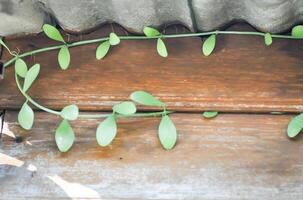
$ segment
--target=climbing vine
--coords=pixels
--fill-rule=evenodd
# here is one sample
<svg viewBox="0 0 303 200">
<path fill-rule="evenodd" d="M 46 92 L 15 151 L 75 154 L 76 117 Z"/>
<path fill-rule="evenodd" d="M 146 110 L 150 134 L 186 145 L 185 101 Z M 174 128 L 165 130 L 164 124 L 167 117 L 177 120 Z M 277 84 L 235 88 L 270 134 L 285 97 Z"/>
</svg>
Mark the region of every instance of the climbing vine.
<svg viewBox="0 0 303 200">
<path fill-rule="evenodd" d="M 165 39 L 187 37 L 206 37 L 202 43 L 202 53 L 206 56 L 211 55 L 216 46 L 216 40 L 218 35 L 249 35 L 263 37 L 265 45 L 269 46 L 273 43 L 273 39 L 303 39 L 303 25 L 295 26 L 292 30 L 291 35 L 279 35 L 267 33 L 255 32 L 229 31 L 214 31 L 198 33 L 194 33 L 166 35 L 151 27 L 145 27 L 143 31 L 146 36 L 119 36 L 113 32 L 106 37 L 70 43 L 66 42 L 58 29 L 52 25 L 46 24 L 43 27 L 43 31 L 47 37 L 59 43 L 58 45 L 34 50 L 20 54 L 15 51 L 11 51 L 9 47 L 0 38 L 0 43 L 8 52 L 13 57 L 4 64 L 4 69 L 14 64 L 15 68 L 15 78 L 16 84 L 19 90 L 24 97 L 25 101 L 18 115 L 18 122 L 23 129 L 29 130 L 33 127 L 35 115 L 31 105 L 39 109 L 54 115 L 60 116 L 62 119 L 55 132 L 55 139 L 58 149 L 62 152 L 67 152 L 72 146 L 75 139 L 75 135 L 72 127 L 69 122 L 81 118 L 87 119 L 94 118 L 105 118 L 98 126 L 96 132 L 96 139 L 98 144 L 103 147 L 110 145 L 116 137 L 117 131 L 117 126 L 116 119 L 122 117 L 162 117 L 158 129 L 158 134 L 159 140 L 164 149 L 170 150 L 174 147 L 177 141 L 177 131 L 175 126 L 169 115 L 174 111 L 168 111 L 165 104 L 148 92 L 142 91 L 136 91 L 129 95 L 129 101 L 122 102 L 113 106 L 111 114 L 98 114 L 92 115 L 80 113 L 77 105 L 68 105 L 60 111 L 50 109 L 41 105 L 30 97 L 28 91 L 40 74 L 40 65 L 36 63 L 29 68 L 23 58 L 36 54 L 49 51 L 58 50 L 58 62 L 61 69 L 66 70 L 69 68 L 71 59 L 70 48 L 83 45 L 98 43 L 99 45 L 96 50 L 96 60 L 104 59 L 110 51 L 113 46 L 119 45 L 122 40 L 156 40 L 156 49 L 159 55 L 166 58 L 169 54 L 165 44 Z M 287 132 L 289 137 L 294 137 L 302 131 L 303 127 L 303 113 L 292 119 L 289 124 Z M 160 112 L 138 113 L 136 107 L 137 104 L 159 108 Z M 207 111 L 202 114 L 204 118 L 213 118 L 217 116 L 219 112 L 213 111 Z"/>
</svg>

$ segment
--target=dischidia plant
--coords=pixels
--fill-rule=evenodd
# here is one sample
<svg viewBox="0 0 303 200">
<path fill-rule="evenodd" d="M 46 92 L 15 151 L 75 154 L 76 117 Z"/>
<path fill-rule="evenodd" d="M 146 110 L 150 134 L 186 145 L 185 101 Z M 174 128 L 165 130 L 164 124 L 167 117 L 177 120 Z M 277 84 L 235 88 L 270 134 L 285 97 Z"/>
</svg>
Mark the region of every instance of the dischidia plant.
<svg viewBox="0 0 303 200">
<path fill-rule="evenodd" d="M 149 27 L 145 27 L 143 31 L 146 36 L 119 36 L 113 32 L 107 37 L 81 41 L 72 43 L 67 43 L 57 28 L 48 24 L 44 24 L 43 31 L 47 37 L 60 43 L 58 45 L 34 50 L 20 54 L 15 51 L 11 51 L 1 38 L 0 43 L 9 53 L 13 58 L 8 61 L 4 64 L 5 68 L 14 64 L 15 68 L 15 78 L 16 84 L 21 94 L 25 97 L 25 101 L 18 115 L 18 121 L 21 127 L 27 130 L 31 129 L 34 123 L 34 112 L 31 106 L 34 106 L 39 109 L 44 111 L 61 117 L 62 119 L 55 132 L 55 140 L 59 150 L 66 153 L 72 146 L 75 139 L 75 134 L 69 122 L 81 118 L 87 119 L 94 118 L 104 118 L 97 128 L 96 133 L 96 139 L 98 144 L 103 147 L 110 145 L 117 135 L 117 124 L 116 119 L 122 117 L 162 117 L 158 129 L 158 134 L 159 140 L 164 149 L 170 150 L 176 145 L 177 139 L 177 131 L 175 126 L 169 115 L 174 111 L 168 111 L 166 105 L 154 96 L 144 91 L 136 91 L 130 94 L 129 101 L 122 102 L 113 106 L 111 114 L 97 114 L 93 115 L 85 114 L 81 114 L 77 105 L 69 105 L 65 107 L 60 111 L 50 109 L 41 105 L 30 97 L 28 91 L 39 75 L 40 69 L 40 64 L 35 64 L 29 68 L 23 58 L 36 54 L 49 51 L 58 50 L 58 61 L 59 65 L 62 70 L 67 70 L 70 65 L 71 57 L 69 49 L 77 46 L 98 43 L 99 45 L 96 50 L 96 58 L 99 60 L 104 58 L 109 52 L 112 47 L 119 45 L 122 40 L 157 40 L 156 49 L 159 55 L 163 57 L 168 57 L 168 51 L 165 44 L 165 40 L 171 38 L 198 37 L 207 36 L 202 45 L 202 53 L 206 56 L 211 55 L 215 48 L 217 35 L 247 35 L 263 37 L 265 45 L 270 46 L 273 42 L 273 38 L 288 39 L 303 39 L 303 25 L 295 26 L 292 30 L 291 35 L 279 35 L 267 33 L 255 32 L 231 31 L 214 31 L 197 33 L 175 34 L 171 35 L 163 34 L 154 28 Z M 303 128 L 303 113 L 292 119 L 288 126 L 287 132 L 289 137 L 292 138 L 299 134 Z M 148 106 L 157 107 L 163 111 L 146 113 L 137 113 L 136 104 Z M 203 117 L 208 119 L 216 117 L 219 113 L 216 111 L 207 111 L 202 114 Z"/>
</svg>

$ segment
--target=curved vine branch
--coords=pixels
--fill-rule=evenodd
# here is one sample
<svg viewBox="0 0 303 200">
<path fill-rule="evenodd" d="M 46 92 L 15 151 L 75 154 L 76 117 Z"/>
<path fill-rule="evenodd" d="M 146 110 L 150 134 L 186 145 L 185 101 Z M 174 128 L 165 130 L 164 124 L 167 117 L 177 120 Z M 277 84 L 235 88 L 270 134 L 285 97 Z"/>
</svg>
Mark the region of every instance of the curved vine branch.
<svg viewBox="0 0 303 200">
<path fill-rule="evenodd" d="M 41 105 L 34 100 L 27 94 L 23 91 L 17 74 L 15 72 L 15 78 L 16 84 L 20 92 L 25 98 L 27 101 L 41 110 L 52 114 L 60 116 L 61 114 L 60 115 L 61 112 L 54 110 L 48 108 Z M 171 111 L 164 110 L 160 112 L 141 113 L 136 113 L 129 116 L 125 115 L 118 114 L 116 115 L 118 118 L 137 117 L 157 117 L 174 113 L 175 112 Z M 79 113 L 78 118 L 88 119 L 92 119 L 105 118 L 111 115 L 112 114 L 80 114 Z"/>
<path fill-rule="evenodd" d="M 119 38 L 122 40 L 149 40 L 162 38 L 165 39 L 176 38 L 197 37 L 214 35 L 238 35 L 259 36 L 264 37 L 266 33 L 256 32 L 234 31 L 212 31 L 208 32 L 196 33 L 165 35 L 166 34 L 148 37 L 149 36 L 120 36 Z M 50 51 L 57 50 L 63 47 L 65 45 L 57 45 L 55 46 L 47 47 L 34 50 L 23 53 L 17 56 L 20 58 L 23 58 L 41 53 Z M 102 38 L 86 40 L 81 41 L 68 44 L 66 45 L 69 47 L 74 47 L 92 44 L 98 43 L 109 40 L 109 37 L 104 37 Z M 271 35 L 272 38 L 283 39 L 292 39 L 297 40 L 303 38 L 293 36 L 272 34 L 274 35 Z M 14 57 L 8 61 L 4 64 L 4 67 L 8 67 L 14 63 L 18 57 Z"/>
</svg>

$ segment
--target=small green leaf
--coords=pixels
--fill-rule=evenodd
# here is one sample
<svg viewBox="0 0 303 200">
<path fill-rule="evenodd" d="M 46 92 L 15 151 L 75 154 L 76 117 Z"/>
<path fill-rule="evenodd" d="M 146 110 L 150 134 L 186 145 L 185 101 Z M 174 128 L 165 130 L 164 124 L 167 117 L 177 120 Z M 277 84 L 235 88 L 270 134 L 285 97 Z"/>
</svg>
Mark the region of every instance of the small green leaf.
<svg viewBox="0 0 303 200">
<path fill-rule="evenodd" d="M 209 56 L 212 53 L 215 48 L 216 42 L 216 35 L 212 35 L 206 39 L 203 45 L 202 51 L 203 49 L 203 53 L 205 56 Z"/>
<path fill-rule="evenodd" d="M 24 103 L 18 115 L 18 121 L 21 127 L 27 130 L 30 130 L 32 128 L 34 121 L 34 113 L 30 106 L 26 103 Z"/>
<path fill-rule="evenodd" d="M 58 61 L 60 66 L 62 70 L 64 70 L 68 69 L 68 68 L 70 64 L 70 55 L 69 50 L 67 46 L 65 46 L 61 47 L 61 48 L 58 55 Z"/>
<path fill-rule="evenodd" d="M 159 126 L 159 128 L 158 132 L 160 141 L 163 147 L 168 150 L 172 149 L 175 145 L 177 141 L 177 132 L 174 124 L 169 117 L 170 116 L 164 115 L 166 116 L 163 116 Z"/>
<path fill-rule="evenodd" d="M 270 46 L 272 43 L 273 42 L 272 37 L 270 33 L 266 33 L 264 36 L 265 44 L 268 46 Z"/>
<path fill-rule="evenodd" d="M 294 37 L 299 38 L 303 38 L 303 25 L 297 25 L 299 26 L 295 26 L 292 30 L 291 36 L 292 35 Z"/>
<path fill-rule="evenodd" d="M 25 93 L 28 90 L 36 79 L 40 71 L 40 66 L 39 64 L 35 64 L 34 66 L 30 68 L 26 74 L 24 81 L 23 90 Z"/>
<path fill-rule="evenodd" d="M 62 152 L 66 152 L 71 148 L 73 144 L 75 139 L 75 135 L 73 130 L 68 121 L 67 120 L 63 120 L 60 124 L 56 130 L 55 139 L 57 145 L 59 150 Z"/>
<path fill-rule="evenodd" d="M 60 114 L 62 118 L 66 119 L 67 120 L 76 120 L 78 118 L 79 112 L 79 107 L 78 109 L 77 105 L 70 105 L 65 107 L 64 107 L 61 112 Z"/>
<path fill-rule="evenodd" d="M 113 114 L 104 120 L 98 127 L 96 133 L 96 138 L 99 145 L 103 147 L 110 145 L 111 141 L 112 142 L 116 135 L 117 131 L 117 127 L 115 117 L 115 115 Z"/>
<path fill-rule="evenodd" d="M 159 55 L 163 57 L 167 57 L 168 55 L 167 49 L 165 45 L 165 44 L 161 38 L 158 38 L 157 41 L 157 50 Z"/>
<path fill-rule="evenodd" d="M 119 44 L 120 42 L 120 38 L 114 33 L 110 33 L 109 39 L 110 45 L 113 45 L 114 46 Z"/>
<path fill-rule="evenodd" d="M 28 68 L 26 64 L 23 59 L 19 58 L 17 58 L 15 64 L 15 71 L 20 77 L 25 78 L 26 75 L 28 71 Z"/>
<path fill-rule="evenodd" d="M 157 106 L 161 107 L 165 106 L 165 104 L 159 100 L 149 93 L 148 93 L 144 91 L 135 91 L 130 95 L 130 99 L 133 101 L 143 105 L 150 106 Z"/>
<path fill-rule="evenodd" d="M 153 37 L 161 35 L 161 33 L 157 30 L 153 28 L 149 27 L 144 27 L 143 31 L 146 36 L 149 37 Z"/>
<path fill-rule="evenodd" d="M 288 133 L 288 137 L 293 138 L 296 136 L 302 131 L 303 127 L 303 113 L 293 118 L 288 125 L 287 132 Z"/>
<path fill-rule="evenodd" d="M 208 111 L 203 113 L 203 117 L 208 119 L 216 117 L 218 114 L 218 112 L 216 111 Z"/>
<path fill-rule="evenodd" d="M 43 29 L 44 32 L 49 38 L 54 40 L 57 41 L 65 43 L 65 42 L 61 34 L 57 28 L 53 26 L 48 24 L 44 24 L 42 29 Z"/>
<path fill-rule="evenodd" d="M 109 41 L 106 41 L 104 42 L 100 45 L 98 47 L 96 51 L 96 58 L 99 60 L 105 57 L 107 54 L 110 48 L 110 44 Z"/>
<path fill-rule="evenodd" d="M 132 102 L 123 102 L 114 106 L 113 107 L 113 111 L 122 115 L 130 115 L 135 113 L 136 111 L 136 107 L 134 103 Z"/>
</svg>

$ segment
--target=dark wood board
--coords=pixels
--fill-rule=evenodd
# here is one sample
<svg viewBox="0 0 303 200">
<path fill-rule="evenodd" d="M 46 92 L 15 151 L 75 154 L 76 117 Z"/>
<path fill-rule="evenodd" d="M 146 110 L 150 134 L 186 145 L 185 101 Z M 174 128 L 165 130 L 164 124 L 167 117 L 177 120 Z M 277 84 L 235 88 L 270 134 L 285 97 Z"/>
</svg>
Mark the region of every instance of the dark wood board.
<svg viewBox="0 0 303 200">
<path fill-rule="evenodd" d="M 31 96 L 40 103 L 51 108 L 58 109 L 75 102 L 83 110 L 109 110 L 112 105 L 127 99 L 130 93 L 136 90 L 145 90 L 152 93 L 166 103 L 171 109 L 181 111 L 190 111 L 217 110 L 231 112 L 303 112 L 303 58 L 302 41 L 274 40 L 272 47 L 266 47 L 262 37 L 242 36 L 219 36 L 215 53 L 209 57 L 204 57 L 201 52 L 201 38 L 169 39 L 165 41 L 169 51 L 169 57 L 165 59 L 156 54 L 156 41 L 124 41 L 118 46 L 113 48 L 108 56 L 102 61 L 95 60 L 95 51 L 98 44 L 74 48 L 71 50 L 72 58 L 71 68 L 67 71 L 60 71 L 57 62 L 57 51 L 35 56 L 26 60 L 31 64 L 38 62 L 43 66 L 39 80 L 33 86 L 30 91 Z M 24 101 L 17 90 L 13 78 L 13 67 L 6 70 L 6 78 L 0 84 L 0 107 L 6 109 L 18 109 Z M 6 40 L 11 48 L 17 48 L 23 51 L 45 46 L 56 43 L 41 35 L 21 38 L 13 38 Z M 96 38 L 107 34 L 112 30 L 102 29 L 86 36 L 71 37 L 71 41 L 86 38 Z M 230 28 L 232 30 L 251 30 L 246 26 L 238 26 Z M 2 59 L 6 60 L 10 57 L 5 51 Z M 117 32 L 125 34 L 124 32 L 115 28 Z"/>
<path fill-rule="evenodd" d="M 292 115 L 221 114 L 217 118 L 210 120 L 203 119 L 200 114 L 175 114 L 171 116 L 178 130 L 179 141 L 175 149 L 169 152 L 162 149 L 157 138 L 158 118 L 130 119 L 119 119 L 118 124 L 118 134 L 112 146 L 104 148 L 98 146 L 95 139 L 95 130 L 100 120 L 81 120 L 71 123 L 76 133 L 76 143 L 69 153 L 58 153 L 54 140 L 54 130 L 59 122 L 59 118 L 43 113 L 37 113 L 35 126 L 32 131 L 25 131 L 20 129 L 16 122 L 17 112 L 8 111 L 6 115 L 6 130 L 22 138 L 17 142 L 4 134 L 0 150 L 3 161 L 11 164 L 0 165 L 0 199 L 53 199 L 81 197 L 85 199 L 92 197 L 103 199 L 234 199 L 238 200 L 255 199 L 295 200 L 303 198 L 302 186 L 303 182 L 302 160 L 303 146 L 302 136 L 293 141 L 288 139 L 285 132 L 285 128 Z M 32 168 L 38 169 L 33 173 Z"/>
</svg>

